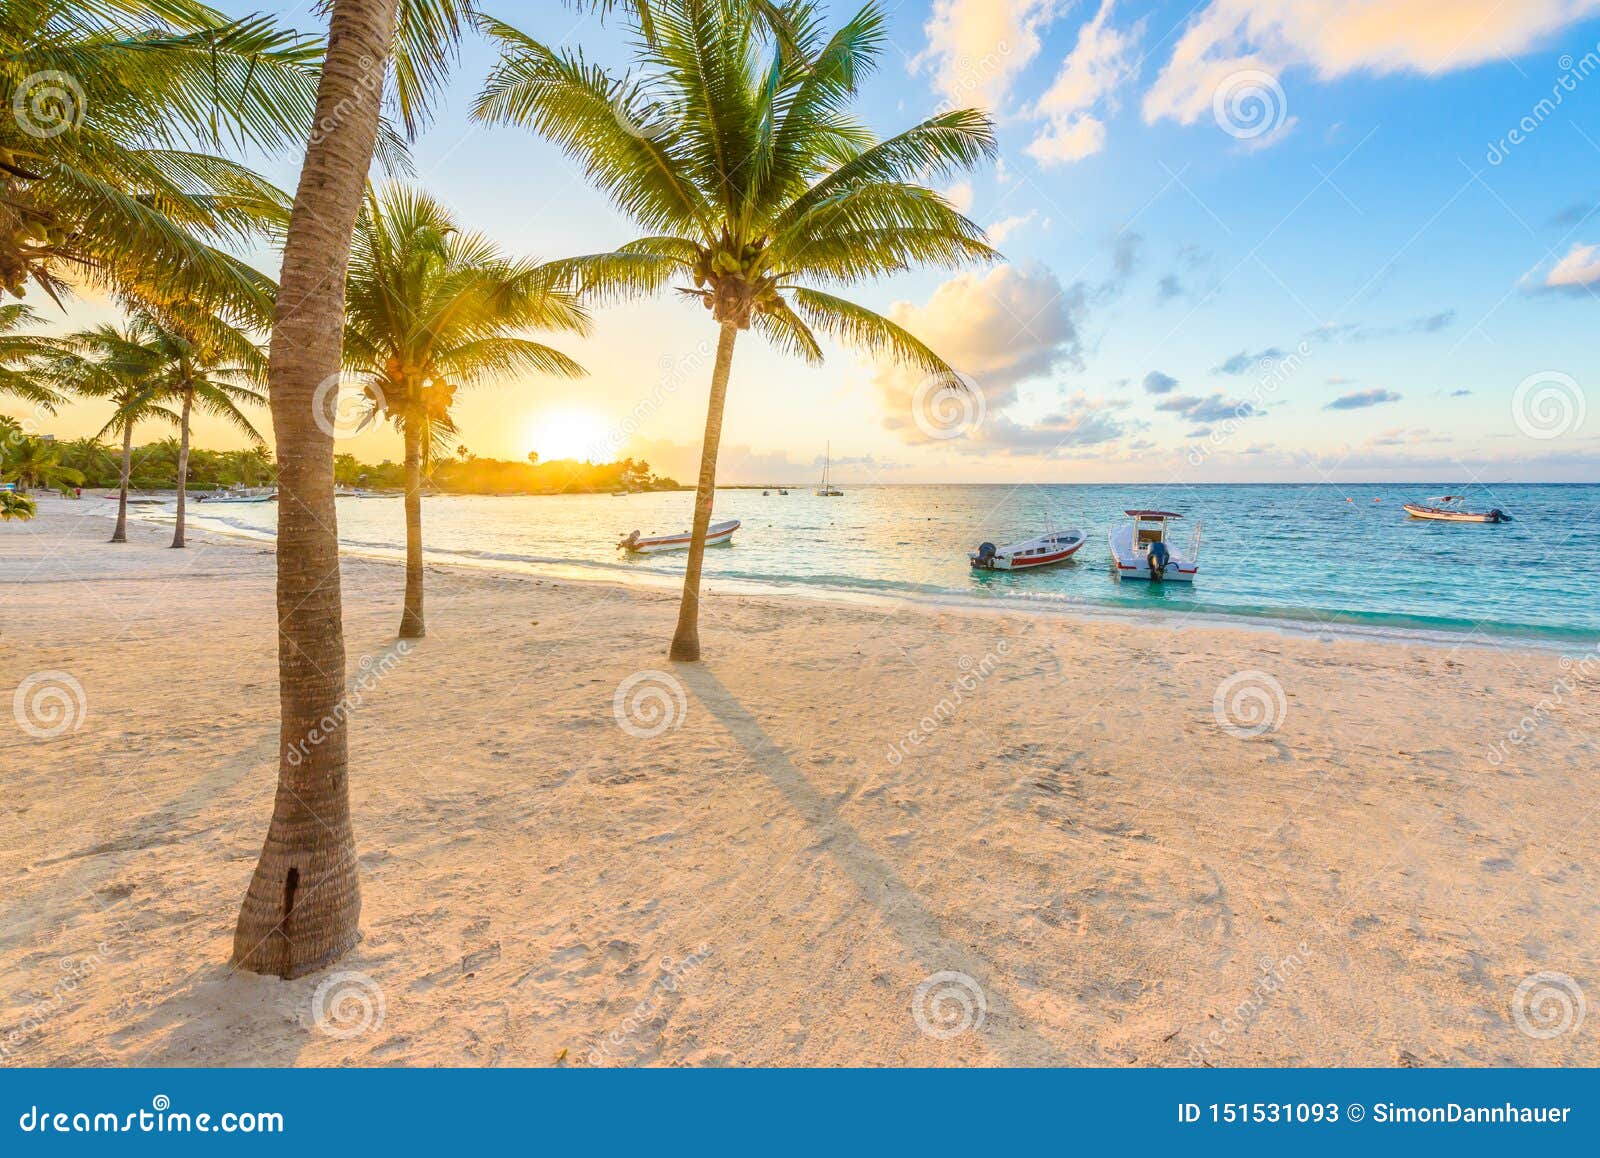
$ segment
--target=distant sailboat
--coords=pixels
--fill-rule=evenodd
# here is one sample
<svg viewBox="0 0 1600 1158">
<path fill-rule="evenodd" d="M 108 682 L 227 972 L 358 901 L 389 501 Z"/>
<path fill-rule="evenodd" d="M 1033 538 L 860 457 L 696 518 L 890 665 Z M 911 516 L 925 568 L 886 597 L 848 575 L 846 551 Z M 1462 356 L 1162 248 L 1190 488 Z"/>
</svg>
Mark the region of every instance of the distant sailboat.
<svg viewBox="0 0 1600 1158">
<path fill-rule="evenodd" d="M 814 493 L 821 497 L 843 497 L 843 492 L 833 487 L 830 482 L 831 450 L 831 441 L 827 446 L 827 450 L 825 454 L 825 462 L 821 485 Z"/>
</svg>

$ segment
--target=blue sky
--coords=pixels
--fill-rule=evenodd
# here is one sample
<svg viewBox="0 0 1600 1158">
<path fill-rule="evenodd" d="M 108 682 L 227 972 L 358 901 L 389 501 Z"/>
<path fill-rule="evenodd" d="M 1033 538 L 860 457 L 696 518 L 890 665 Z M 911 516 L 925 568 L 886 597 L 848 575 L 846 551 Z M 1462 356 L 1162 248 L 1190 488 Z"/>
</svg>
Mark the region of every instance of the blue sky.
<svg viewBox="0 0 1600 1158">
<path fill-rule="evenodd" d="M 973 272 L 929 271 L 859 288 L 857 297 L 901 319 L 971 377 L 971 398 L 930 397 L 905 375 L 832 349 L 827 367 L 812 371 L 742 339 L 725 426 L 725 480 L 805 479 L 829 439 L 846 481 L 1355 480 L 1595 480 L 1600 432 L 1600 0 L 1387 0 L 1202 0 L 1201 4 L 1053 3 L 1048 0 L 942 0 L 893 6 L 890 49 L 861 98 L 868 119 L 887 134 L 947 103 L 989 103 L 999 122 L 1002 162 L 945 187 L 950 197 L 996 234 L 1007 265 Z M 632 416 L 629 449 L 682 476 L 692 476 L 714 335 L 701 310 L 666 301 L 603 311 L 593 340 L 563 344 L 594 372 L 579 385 L 518 381 L 476 391 L 461 404 L 466 443 L 477 453 L 520 458 L 551 424 L 581 431 Z M 466 111 L 493 53 L 483 42 L 469 43 L 440 117 L 415 150 L 421 180 L 471 225 L 516 251 L 548 257 L 611 247 L 631 234 L 563 158 L 524 132 L 474 127 Z M 490 11 L 540 38 L 580 45 L 605 63 L 626 60 L 621 30 L 556 5 L 487 4 Z M 350 449 L 369 457 L 395 453 L 388 434 L 364 434 Z M 62 432 L 93 425 L 93 415 L 68 413 Z M 312 28 L 304 9 L 284 9 L 285 20 Z M 294 172 L 281 160 L 268 169 L 287 185 Z M 202 429 L 202 442 L 229 443 L 222 430 Z"/>
</svg>

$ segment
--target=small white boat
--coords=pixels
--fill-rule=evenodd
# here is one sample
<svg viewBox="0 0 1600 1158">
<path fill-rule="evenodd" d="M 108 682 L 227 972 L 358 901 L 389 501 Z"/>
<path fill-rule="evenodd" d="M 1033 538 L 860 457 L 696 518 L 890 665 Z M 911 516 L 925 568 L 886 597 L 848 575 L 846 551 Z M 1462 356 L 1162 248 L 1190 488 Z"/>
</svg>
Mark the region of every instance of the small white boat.
<svg viewBox="0 0 1600 1158">
<path fill-rule="evenodd" d="M 1402 507 L 1414 519 L 1463 523 L 1497 524 L 1512 521 L 1512 517 L 1498 507 L 1485 511 L 1472 511 L 1465 508 L 1466 496 L 1445 495 L 1427 499 L 1427 505 L 1407 502 Z"/>
<path fill-rule="evenodd" d="M 1140 509 L 1124 511 L 1131 521 L 1112 528 L 1109 538 L 1115 573 L 1122 579 L 1192 582 L 1197 574 L 1201 527 L 1197 522 L 1188 547 L 1182 551 L 1174 547 L 1169 538 L 1169 523 L 1183 516 L 1173 512 Z"/>
<path fill-rule="evenodd" d="M 675 534 L 642 536 L 636 529 L 618 543 L 618 547 L 633 553 L 646 554 L 689 549 L 693 533 L 686 531 Z M 730 520 L 713 524 L 708 529 L 705 545 L 710 546 L 728 543 L 741 525 L 740 520 Z"/>
<path fill-rule="evenodd" d="M 1086 534 L 1080 529 L 1075 528 L 1051 533 L 1019 543 L 997 547 L 993 543 L 985 542 L 969 554 L 970 565 L 975 570 L 993 570 L 1016 571 L 1059 563 L 1071 558 L 1086 543 Z"/>
<path fill-rule="evenodd" d="M 787 489 L 780 488 L 778 492 L 779 496 L 789 496 L 789 490 Z"/>
<path fill-rule="evenodd" d="M 278 495 L 276 488 L 230 488 L 226 490 L 196 496 L 196 501 L 211 504 L 228 504 L 263 503 L 277 501 Z"/>
</svg>

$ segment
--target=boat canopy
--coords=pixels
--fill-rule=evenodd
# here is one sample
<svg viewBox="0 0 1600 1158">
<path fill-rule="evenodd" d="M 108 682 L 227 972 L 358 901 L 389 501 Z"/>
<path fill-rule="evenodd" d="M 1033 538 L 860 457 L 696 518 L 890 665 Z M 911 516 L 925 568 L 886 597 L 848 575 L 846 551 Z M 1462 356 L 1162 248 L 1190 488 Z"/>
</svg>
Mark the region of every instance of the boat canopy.
<svg viewBox="0 0 1600 1158">
<path fill-rule="evenodd" d="M 1178 519 L 1184 517 L 1178 513 L 1156 510 L 1134 509 L 1136 510 L 1125 510 L 1125 515 L 1136 518 L 1161 520 L 1166 519 Z"/>
</svg>

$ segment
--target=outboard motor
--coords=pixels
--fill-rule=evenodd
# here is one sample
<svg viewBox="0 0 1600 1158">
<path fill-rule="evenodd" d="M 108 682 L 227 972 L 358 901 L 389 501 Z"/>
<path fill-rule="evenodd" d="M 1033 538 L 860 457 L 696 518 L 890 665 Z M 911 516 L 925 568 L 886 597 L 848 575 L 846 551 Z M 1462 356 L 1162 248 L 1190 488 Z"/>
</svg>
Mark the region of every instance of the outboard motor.
<svg viewBox="0 0 1600 1158">
<path fill-rule="evenodd" d="M 632 549 L 636 544 L 640 536 L 639 530 L 635 529 L 618 543 L 618 547 L 625 549 Z"/>
<path fill-rule="evenodd" d="M 991 542 L 984 541 L 979 545 L 974 565 L 986 569 L 993 569 L 996 552 L 996 546 Z"/>
<path fill-rule="evenodd" d="M 1150 544 L 1147 555 L 1147 562 L 1152 580 L 1159 581 L 1164 579 L 1164 573 L 1170 559 L 1170 553 L 1165 542 L 1157 541 Z"/>
<path fill-rule="evenodd" d="M 1499 523 L 1511 521 L 1511 517 L 1502 510 L 1498 508 L 1493 508 L 1489 513 L 1490 521 L 1494 523 Z"/>
</svg>

